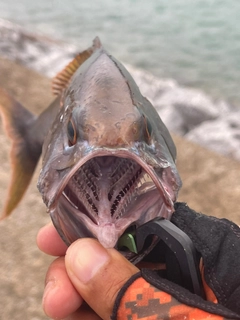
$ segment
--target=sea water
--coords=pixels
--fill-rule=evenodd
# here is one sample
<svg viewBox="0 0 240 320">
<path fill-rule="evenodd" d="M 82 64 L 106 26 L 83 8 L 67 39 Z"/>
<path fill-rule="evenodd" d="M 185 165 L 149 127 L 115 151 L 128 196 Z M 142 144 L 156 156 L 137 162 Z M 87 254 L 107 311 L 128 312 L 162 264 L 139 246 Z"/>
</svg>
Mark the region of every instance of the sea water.
<svg viewBox="0 0 240 320">
<path fill-rule="evenodd" d="M 184 85 L 200 88 L 207 92 L 214 98 L 223 98 L 240 107 L 240 0 L 234 0 L 131 0 L 91 0 L 87 1 L 77 0 L 43 0 L 39 1 L 25 0 L 0 0 L 0 17 L 20 24 L 32 31 L 41 32 L 76 45 L 82 50 L 89 46 L 96 35 L 100 37 L 106 49 L 120 60 L 141 68 L 145 69 L 162 78 L 174 78 Z"/>
</svg>

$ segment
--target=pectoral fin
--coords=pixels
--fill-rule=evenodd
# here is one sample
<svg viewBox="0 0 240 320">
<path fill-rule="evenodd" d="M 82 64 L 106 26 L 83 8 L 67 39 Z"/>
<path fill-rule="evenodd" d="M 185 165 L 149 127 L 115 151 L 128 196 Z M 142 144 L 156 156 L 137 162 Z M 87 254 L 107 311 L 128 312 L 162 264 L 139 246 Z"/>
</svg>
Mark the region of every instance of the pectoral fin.
<svg viewBox="0 0 240 320">
<path fill-rule="evenodd" d="M 17 205 L 21 199 L 29 184 L 41 153 L 41 145 L 29 141 L 29 130 L 35 122 L 35 116 L 32 114 L 3 90 L 0 88 L 0 110 L 5 130 L 12 142 L 11 151 L 10 155 L 11 159 L 12 174 L 6 202 L 4 206 L 1 219 L 2 219 L 9 215 Z"/>
</svg>

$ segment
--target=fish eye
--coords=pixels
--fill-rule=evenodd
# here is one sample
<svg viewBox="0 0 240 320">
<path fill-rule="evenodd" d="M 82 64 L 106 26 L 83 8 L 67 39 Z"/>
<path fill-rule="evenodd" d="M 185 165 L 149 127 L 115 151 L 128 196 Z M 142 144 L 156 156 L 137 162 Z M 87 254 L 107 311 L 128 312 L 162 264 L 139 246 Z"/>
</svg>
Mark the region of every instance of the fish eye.
<svg viewBox="0 0 240 320">
<path fill-rule="evenodd" d="M 77 134 L 75 126 L 72 120 L 69 120 L 67 127 L 67 134 L 68 138 L 69 146 L 72 146 L 76 144 L 77 138 Z"/>
</svg>

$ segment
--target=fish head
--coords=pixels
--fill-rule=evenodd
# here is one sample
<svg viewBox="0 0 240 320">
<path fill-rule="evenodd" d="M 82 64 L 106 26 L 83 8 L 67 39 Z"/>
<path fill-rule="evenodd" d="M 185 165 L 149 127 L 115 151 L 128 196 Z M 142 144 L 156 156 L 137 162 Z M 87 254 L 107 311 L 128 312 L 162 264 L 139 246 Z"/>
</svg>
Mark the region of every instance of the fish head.
<svg viewBox="0 0 240 320">
<path fill-rule="evenodd" d="M 130 227 L 135 228 L 157 217 L 163 217 L 170 220 L 181 183 L 175 164 L 176 149 L 168 131 L 154 108 L 148 100 L 142 96 L 135 82 L 124 66 L 104 50 L 100 49 L 89 58 L 76 72 L 71 82 L 63 95 L 61 108 L 45 140 L 43 148 L 43 166 L 39 178 L 38 187 L 47 206 L 54 224 L 60 235 L 66 244 L 70 244 L 77 239 L 83 237 L 95 237 L 107 248 L 115 247 L 121 235 Z"/>
</svg>

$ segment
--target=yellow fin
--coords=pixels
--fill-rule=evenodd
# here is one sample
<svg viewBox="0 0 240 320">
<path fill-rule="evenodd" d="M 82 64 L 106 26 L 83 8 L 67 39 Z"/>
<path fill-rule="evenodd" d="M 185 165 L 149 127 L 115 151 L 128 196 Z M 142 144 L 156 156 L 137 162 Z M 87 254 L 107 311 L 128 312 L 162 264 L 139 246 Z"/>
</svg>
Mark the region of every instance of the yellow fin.
<svg viewBox="0 0 240 320">
<path fill-rule="evenodd" d="M 11 181 L 8 190 L 7 198 L 0 220 L 9 215 L 17 205 L 23 196 L 31 180 L 35 168 L 41 153 L 41 146 L 33 148 L 31 147 L 29 130 L 34 122 L 36 117 L 32 114 L 19 103 L 9 95 L 4 90 L 0 89 L 0 112 L 5 130 L 12 142 L 11 152 L 10 154 L 12 171 L 11 174 Z"/>
<path fill-rule="evenodd" d="M 67 86 L 69 82 L 73 75 L 79 67 L 82 64 L 98 49 L 102 47 L 100 40 L 97 36 L 93 41 L 93 45 L 87 49 L 79 53 L 66 67 L 53 78 L 52 83 L 52 91 L 54 95 L 60 95 L 62 92 Z"/>
</svg>

